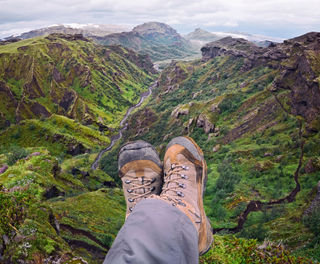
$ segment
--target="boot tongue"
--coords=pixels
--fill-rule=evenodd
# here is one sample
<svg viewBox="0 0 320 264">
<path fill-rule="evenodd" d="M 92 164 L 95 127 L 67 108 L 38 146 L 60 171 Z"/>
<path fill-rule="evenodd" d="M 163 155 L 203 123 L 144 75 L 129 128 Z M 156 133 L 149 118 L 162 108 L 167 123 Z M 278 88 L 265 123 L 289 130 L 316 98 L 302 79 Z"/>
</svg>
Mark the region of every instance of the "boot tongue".
<svg viewBox="0 0 320 264">
<path fill-rule="evenodd" d="M 136 189 L 135 192 L 137 194 L 142 194 L 146 192 L 145 188 L 143 187 Z M 140 186 L 141 185 L 145 184 L 145 180 L 144 178 L 146 177 L 139 177 L 137 180 L 137 184 L 138 182 Z"/>
</svg>

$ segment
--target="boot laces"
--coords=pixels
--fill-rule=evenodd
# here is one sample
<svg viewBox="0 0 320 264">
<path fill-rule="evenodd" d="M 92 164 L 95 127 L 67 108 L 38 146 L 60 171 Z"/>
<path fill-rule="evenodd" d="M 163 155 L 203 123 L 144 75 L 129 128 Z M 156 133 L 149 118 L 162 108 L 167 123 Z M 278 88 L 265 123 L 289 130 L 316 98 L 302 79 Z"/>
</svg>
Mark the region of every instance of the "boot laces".
<svg viewBox="0 0 320 264">
<path fill-rule="evenodd" d="M 181 172 L 189 170 L 189 166 L 185 165 L 183 165 L 171 164 L 171 167 L 167 173 L 164 174 L 165 178 L 164 179 L 165 185 L 162 190 L 161 197 L 171 202 L 173 206 L 180 206 L 178 205 L 185 207 L 187 206 L 185 202 L 183 200 L 184 194 L 182 190 L 180 189 L 186 189 L 187 187 L 188 186 L 184 183 L 179 182 L 182 180 L 186 181 L 190 181 L 189 176 Z M 201 222 L 201 218 L 197 212 L 192 208 L 188 207 L 188 211 L 193 215 L 192 219 L 193 218 L 196 224 Z"/>
<path fill-rule="evenodd" d="M 128 207 L 131 212 L 133 208 L 136 203 L 150 194 L 156 189 L 153 185 L 151 188 L 152 183 L 154 183 L 156 179 L 157 178 L 147 179 L 143 177 L 139 178 L 127 179 L 124 181 L 126 184 L 130 184 L 130 188 L 126 189 L 129 194 L 130 192 L 130 196 L 128 199 L 129 202 L 132 203 L 132 207 Z M 138 192 L 138 190 L 141 190 L 141 193 Z"/>
<path fill-rule="evenodd" d="M 184 196 L 184 192 L 180 189 L 184 189 L 188 186 L 184 183 L 180 183 L 181 179 L 185 180 L 189 180 L 188 176 L 180 172 L 190 169 L 188 168 L 190 167 L 182 165 L 172 164 L 171 163 L 171 167 L 167 173 L 165 173 L 165 184 L 163 187 L 161 196 L 166 199 L 173 202 L 172 205 L 174 205 L 178 204 L 184 206 L 186 206 L 179 197 L 183 198 Z"/>
</svg>

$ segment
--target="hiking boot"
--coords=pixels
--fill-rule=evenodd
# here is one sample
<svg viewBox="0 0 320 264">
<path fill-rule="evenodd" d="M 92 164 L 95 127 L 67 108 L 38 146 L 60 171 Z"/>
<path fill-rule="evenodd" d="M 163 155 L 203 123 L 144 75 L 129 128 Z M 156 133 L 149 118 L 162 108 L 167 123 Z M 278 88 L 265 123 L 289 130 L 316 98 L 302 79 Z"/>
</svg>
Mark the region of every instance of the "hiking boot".
<svg viewBox="0 0 320 264">
<path fill-rule="evenodd" d="M 192 138 L 188 137 L 176 137 L 169 142 L 164 159 L 164 182 L 160 196 L 161 199 L 175 206 L 189 217 L 198 232 L 198 244 L 199 254 L 201 255 L 207 252 L 212 244 L 213 238 L 210 222 L 206 216 L 203 205 L 203 198 L 207 176 L 207 167 L 202 151 Z"/>
<path fill-rule="evenodd" d="M 163 181 L 162 174 L 162 168 L 159 156 L 154 147 L 150 144 L 141 140 L 130 142 L 121 147 L 118 157 L 118 162 L 119 176 L 122 180 L 122 184 L 127 206 L 126 219 L 132 211 L 137 202 L 148 197 L 152 194 L 158 195 L 161 191 Z"/>
</svg>

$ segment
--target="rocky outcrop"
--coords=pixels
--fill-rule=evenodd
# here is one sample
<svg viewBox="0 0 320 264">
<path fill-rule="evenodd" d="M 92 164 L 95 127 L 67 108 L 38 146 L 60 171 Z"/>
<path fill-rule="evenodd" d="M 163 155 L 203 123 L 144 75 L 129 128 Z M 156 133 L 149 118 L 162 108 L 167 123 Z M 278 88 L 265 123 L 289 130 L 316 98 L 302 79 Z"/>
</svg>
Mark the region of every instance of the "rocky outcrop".
<svg viewBox="0 0 320 264">
<path fill-rule="evenodd" d="M 204 114 L 200 114 L 197 119 L 196 126 L 197 124 L 197 127 L 203 128 L 205 133 L 208 134 L 214 132 L 215 128 L 215 125 L 211 123 L 208 119 Z"/>
<path fill-rule="evenodd" d="M 244 64 L 241 70 L 248 70 L 254 67 L 262 64 L 266 64 L 272 67 L 278 67 L 278 64 L 274 65 L 271 61 L 279 61 L 283 59 L 287 58 L 286 51 L 282 48 L 281 44 L 274 44 L 266 48 L 260 47 L 244 39 L 238 38 L 227 37 L 207 44 L 201 48 L 202 56 L 202 60 L 205 61 L 209 60 L 218 56 L 229 56 L 241 58 L 244 58 Z"/>
<path fill-rule="evenodd" d="M 274 81 L 274 91 L 281 89 L 287 89 L 291 91 L 289 103 L 291 107 L 291 114 L 303 116 L 307 122 L 311 122 L 319 116 L 320 110 L 320 95 L 319 82 L 318 78 L 320 69 L 317 60 L 319 58 L 320 46 L 320 33 L 309 33 L 302 36 L 284 42 L 283 46 L 290 48 L 290 57 L 282 63 L 280 68 L 281 72 L 280 76 Z"/>
<path fill-rule="evenodd" d="M 68 143 L 67 146 L 67 154 L 69 154 L 73 156 L 74 156 L 88 152 L 88 150 L 83 144 L 79 143 Z"/>
<path fill-rule="evenodd" d="M 263 65 L 281 70 L 279 76 L 275 79 L 272 91 L 276 91 L 280 89 L 287 89 L 291 91 L 290 97 L 291 114 L 303 116 L 310 124 L 320 113 L 320 103 L 319 74 L 320 70 L 318 60 L 320 49 L 320 33 L 315 32 L 311 32 L 296 38 L 290 39 L 278 44 L 273 44 L 266 48 L 258 47 L 246 40 L 227 37 L 220 40 L 209 43 L 202 48 L 202 60 L 206 61 L 219 56 L 231 56 L 245 59 L 241 70 L 248 70 L 256 66 Z"/>
<path fill-rule="evenodd" d="M 8 167 L 7 165 L 2 165 L 4 166 L 0 167 L 0 174 L 3 174 L 5 172 L 7 172 L 5 171 L 9 168 Z"/>
<path fill-rule="evenodd" d="M 313 159 L 309 159 L 309 160 L 306 164 L 304 168 L 305 172 L 309 174 L 309 173 L 313 173 L 319 171 L 320 171 L 320 158 L 311 158 Z"/>
<path fill-rule="evenodd" d="M 189 113 L 189 108 L 184 108 L 183 106 L 179 106 L 177 107 L 172 111 L 171 116 L 177 119 L 177 117 L 178 119 L 180 115 L 188 115 Z"/>
<path fill-rule="evenodd" d="M 59 190 L 56 186 L 52 186 L 51 188 L 47 189 L 43 195 L 46 199 L 49 199 L 60 196 L 64 196 L 65 194 L 65 192 Z"/>
<path fill-rule="evenodd" d="M 47 39 L 51 40 L 55 40 L 59 38 L 62 38 L 69 41 L 75 41 L 79 40 L 87 42 L 91 41 L 89 39 L 83 36 L 83 34 L 67 34 L 57 33 L 53 33 L 46 37 Z"/>
</svg>

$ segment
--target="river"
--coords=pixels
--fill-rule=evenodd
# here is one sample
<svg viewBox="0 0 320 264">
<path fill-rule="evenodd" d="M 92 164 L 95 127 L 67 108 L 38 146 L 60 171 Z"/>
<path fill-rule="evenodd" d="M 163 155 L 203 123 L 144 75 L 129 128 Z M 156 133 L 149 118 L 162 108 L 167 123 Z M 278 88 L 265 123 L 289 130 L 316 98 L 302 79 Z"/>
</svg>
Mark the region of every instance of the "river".
<svg viewBox="0 0 320 264">
<path fill-rule="evenodd" d="M 104 154 L 108 151 L 112 149 L 116 142 L 122 138 L 122 133 L 126 128 L 127 130 L 127 120 L 133 110 L 141 106 L 145 99 L 149 97 L 152 93 L 153 88 L 156 86 L 156 82 L 149 86 L 148 91 L 142 93 L 139 102 L 135 105 L 130 107 L 127 111 L 120 123 L 120 128 L 119 133 L 111 137 L 111 141 L 108 147 L 105 148 L 100 151 L 95 160 L 91 166 L 91 169 L 97 169 L 99 162 Z"/>
</svg>

